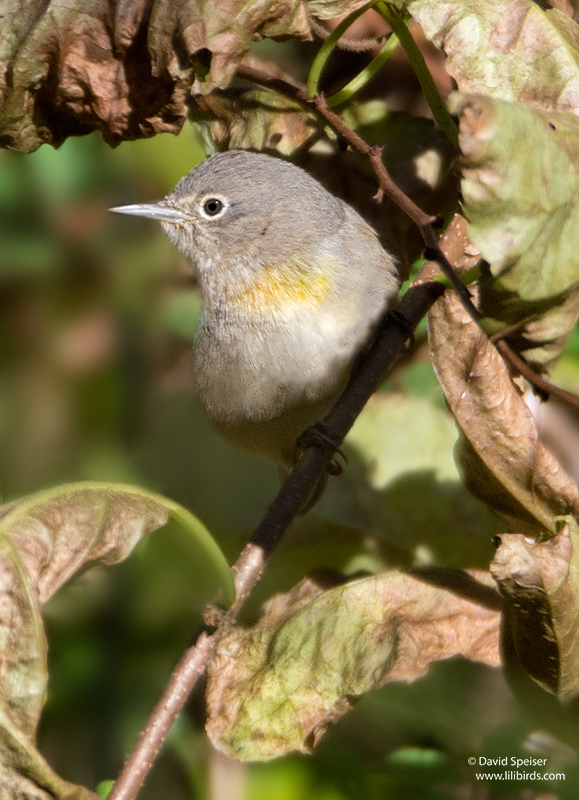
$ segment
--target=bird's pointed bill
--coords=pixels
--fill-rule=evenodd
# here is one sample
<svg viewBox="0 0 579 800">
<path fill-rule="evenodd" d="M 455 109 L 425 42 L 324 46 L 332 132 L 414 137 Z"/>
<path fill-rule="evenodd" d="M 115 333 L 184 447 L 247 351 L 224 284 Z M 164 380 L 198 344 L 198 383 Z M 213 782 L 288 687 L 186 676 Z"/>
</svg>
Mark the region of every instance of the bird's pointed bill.
<svg viewBox="0 0 579 800">
<path fill-rule="evenodd" d="M 159 204 L 135 204 L 124 206 L 109 208 L 111 212 L 145 217 L 157 220 L 178 224 L 187 220 L 184 211 Z"/>
</svg>

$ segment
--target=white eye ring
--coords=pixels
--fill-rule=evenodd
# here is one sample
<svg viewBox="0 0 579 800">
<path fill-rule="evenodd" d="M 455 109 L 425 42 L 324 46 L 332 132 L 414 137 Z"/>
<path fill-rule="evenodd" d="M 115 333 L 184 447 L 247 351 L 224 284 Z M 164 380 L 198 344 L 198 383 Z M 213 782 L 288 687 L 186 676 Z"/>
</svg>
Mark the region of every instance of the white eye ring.
<svg viewBox="0 0 579 800">
<path fill-rule="evenodd" d="M 207 219 L 214 219 L 222 215 L 227 208 L 227 204 L 222 198 L 214 196 L 208 196 L 201 201 L 201 214 Z"/>
</svg>

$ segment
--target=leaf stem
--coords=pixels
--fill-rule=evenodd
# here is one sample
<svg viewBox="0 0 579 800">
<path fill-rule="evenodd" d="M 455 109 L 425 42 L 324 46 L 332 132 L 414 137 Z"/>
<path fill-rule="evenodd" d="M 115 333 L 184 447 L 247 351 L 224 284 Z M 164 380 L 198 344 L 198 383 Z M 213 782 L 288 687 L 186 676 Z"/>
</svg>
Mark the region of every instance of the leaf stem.
<svg viewBox="0 0 579 800">
<path fill-rule="evenodd" d="M 312 98 L 320 93 L 319 84 L 322 73 L 329 57 L 340 39 L 347 29 L 351 26 L 353 22 L 370 8 L 376 4 L 377 0 L 369 0 L 371 1 L 354 11 L 338 24 L 321 46 L 311 66 L 307 81 L 307 89 L 309 97 Z"/>
<path fill-rule="evenodd" d="M 329 107 L 334 107 L 348 100 L 366 84 L 379 70 L 388 59 L 400 43 L 396 34 L 392 33 L 384 45 L 369 64 L 348 83 L 344 87 L 334 94 L 326 98 L 327 103 Z"/>
<path fill-rule="evenodd" d="M 397 9 L 382 0 L 378 0 L 375 7 L 395 33 L 406 53 L 436 122 L 441 130 L 457 150 L 459 149 L 458 136 L 458 130 L 448 111 L 424 60 L 423 56 Z"/>
</svg>

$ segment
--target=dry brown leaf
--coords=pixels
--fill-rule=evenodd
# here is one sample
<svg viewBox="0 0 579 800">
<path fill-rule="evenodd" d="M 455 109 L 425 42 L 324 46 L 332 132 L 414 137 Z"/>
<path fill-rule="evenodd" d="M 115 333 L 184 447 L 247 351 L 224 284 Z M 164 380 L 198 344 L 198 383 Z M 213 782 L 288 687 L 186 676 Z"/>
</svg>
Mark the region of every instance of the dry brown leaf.
<svg viewBox="0 0 579 800">
<path fill-rule="evenodd" d="M 539 441 L 534 419 L 519 390 L 512 381 L 508 369 L 496 349 L 459 303 L 454 294 L 446 293 L 434 306 L 429 316 L 429 336 L 434 368 L 451 409 L 464 436 L 456 451 L 465 482 L 474 494 L 484 501 L 504 520 L 511 531 L 537 535 L 556 532 L 555 517 L 579 513 L 579 495 L 577 486 L 554 457 Z"/>
<path fill-rule="evenodd" d="M 366 693 L 391 681 L 413 681 L 425 673 L 431 662 L 459 655 L 494 666 L 498 665 L 499 599 L 488 574 L 434 569 L 408 573 L 394 572 L 363 578 L 326 590 L 310 579 L 301 582 L 290 593 L 272 598 L 259 621 L 249 629 L 235 628 L 221 643 L 208 671 L 208 734 L 217 748 L 241 760 L 268 760 L 293 750 L 310 752 L 327 728 L 336 722 Z"/>
<path fill-rule="evenodd" d="M 579 578 L 578 567 L 579 531 L 575 519 L 568 518 L 557 536 L 546 542 L 533 542 L 518 534 L 506 534 L 499 537 L 500 545 L 490 568 L 505 599 L 509 622 L 507 634 L 512 640 L 508 645 L 514 649 L 517 661 L 536 683 L 556 696 L 565 704 L 579 696 Z"/>
<path fill-rule="evenodd" d="M 152 3 L 119 0 L 115 3 L 103 3 L 99 0 L 57 0 L 48 4 L 35 0 L 6 4 L 0 16 L 0 145 L 29 152 L 46 142 L 58 145 L 68 137 L 100 129 L 106 141 L 114 145 L 123 140 L 147 137 L 159 132 L 179 132 L 186 117 L 190 91 L 206 93 L 215 88 L 227 86 L 252 42 L 265 37 L 286 37 L 311 38 L 309 15 L 331 18 L 364 4 L 362 0 L 287 0 L 255 0 L 249 3 L 238 0 L 217 0 L 207 3 L 197 0 L 156 0 Z"/>
</svg>

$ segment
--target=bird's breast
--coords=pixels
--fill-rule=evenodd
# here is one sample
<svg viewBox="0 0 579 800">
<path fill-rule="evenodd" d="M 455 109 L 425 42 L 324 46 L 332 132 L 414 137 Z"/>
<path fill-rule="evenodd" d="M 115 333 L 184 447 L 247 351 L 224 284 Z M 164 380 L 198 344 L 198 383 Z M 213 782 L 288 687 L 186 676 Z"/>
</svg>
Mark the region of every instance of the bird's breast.
<svg viewBox="0 0 579 800">
<path fill-rule="evenodd" d="M 339 266 L 337 259 L 329 255 L 325 255 L 312 265 L 299 258 L 294 258 L 282 265 L 263 265 L 251 278 L 236 285 L 228 285 L 226 301 L 230 314 L 240 314 L 249 320 L 253 317 L 261 319 L 270 317 L 293 316 L 298 309 L 311 310 L 318 308 L 327 298 L 334 286 L 333 274 Z"/>
</svg>

